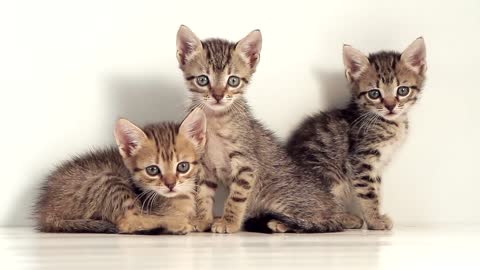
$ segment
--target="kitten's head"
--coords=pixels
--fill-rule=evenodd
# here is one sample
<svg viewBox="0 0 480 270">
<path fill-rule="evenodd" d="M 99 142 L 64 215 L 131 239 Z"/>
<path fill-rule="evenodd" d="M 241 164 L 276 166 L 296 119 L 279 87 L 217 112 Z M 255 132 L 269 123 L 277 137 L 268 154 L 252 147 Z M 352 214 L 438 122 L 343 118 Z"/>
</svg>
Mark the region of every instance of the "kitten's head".
<svg viewBox="0 0 480 270">
<path fill-rule="evenodd" d="M 402 115 L 408 112 L 409 108 L 415 103 L 422 88 L 427 67 L 426 62 L 426 50 L 424 40 L 420 37 L 413 42 L 403 53 L 391 52 L 380 52 L 371 54 L 367 57 L 361 52 L 348 45 L 344 45 L 343 52 L 343 56 L 346 76 L 352 86 L 353 95 L 353 99 L 360 109 L 377 114 L 388 120 L 393 120 Z"/>
<path fill-rule="evenodd" d="M 252 31 L 246 37 L 235 43 L 220 39 L 209 39 L 202 41 L 187 27 L 182 25 L 179 29 L 177 35 L 177 57 L 180 68 L 183 72 L 188 88 L 192 94 L 192 101 L 194 105 L 198 105 L 208 112 L 215 113 L 222 113 L 227 111 L 233 107 L 237 99 L 242 96 L 252 76 L 259 61 L 262 42 L 261 34 L 259 30 Z"/>
<path fill-rule="evenodd" d="M 165 123 L 145 126 L 142 130 L 127 120 L 123 119 L 118 120 L 115 131 L 115 136 L 120 153 L 127 168 L 132 172 L 134 182 L 145 191 L 154 191 L 166 197 L 172 197 L 182 194 L 192 193 L 195 189 L 195 180 L 198 170 L 198 161 L 205 145 L 206 119 L 204 113 L 200 110 L 193 110 L 180 125 L 172 123 Z"/>
</svg>

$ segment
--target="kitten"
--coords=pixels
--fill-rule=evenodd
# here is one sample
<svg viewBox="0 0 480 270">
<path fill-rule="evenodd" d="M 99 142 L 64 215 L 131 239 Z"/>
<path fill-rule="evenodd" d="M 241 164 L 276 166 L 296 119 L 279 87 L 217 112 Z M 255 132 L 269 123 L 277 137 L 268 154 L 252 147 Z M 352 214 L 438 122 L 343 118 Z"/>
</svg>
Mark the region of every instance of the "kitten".
<svg viewBox="0 0 480 270">
<path fill-rule="evenodd" d="M 380 52 L 371 54 L 367 57 L 359 51 L 345 44 L 343 50 L 346 77 L 351 84 L 352 100 L 347 109 L 338 109 L 308 117 L 297 129 L 288 141 L 287 148 L 290 155 L 304 168 L 315 172 L 318 180 L 323 187 L 332 193 L 345 210 L 363 217 L 369 229 L 378 230 L 390 230 L 393 225 L 391 219 L 380 212 L 380 197 L 381 175 L 396 149 L 401 145 L 406 137 L 408 126 L 407 113 L 416 102 L 422 90 L 426 69 L 426 50 L 423 38 L 417 38 L 403 53 L 389 52 Z"/>
<path fill-rule="evenodd" d="M 47 232 L 127 233 L 146 232 L 150 230 L 175 234 L 185 234 L 192 230 L 191 220 L 195 215 L 195 183 L 199 165 L 198 161 L 205 143 L 206 119 L 202 111 L 194 110 L 181 124 L 165 123 L 149 125 L 141 129 L 124 119 L 120 119 L 116 125 L 115 136 L 118 148 L 109 148 L 79 156 L 60 165 L 54 172 L 49 175 L 36 205 L 37 226 L 40 231 Z"/>
<path fill-rule="evenodd" d="M 232 233 L 240 230 L 246 221 L 244 228 L 251 231 L 272 232 L 334 232 L 342 230 L 342 226 L 337 221 L 337 208 L 331 195 L 316 187 L 315 178 L 295 165 L 272 132 L 267 129 L 252 115 L 245 99 L 244 94 L 259 61 L 262 40 L 260 31 L 255 30 L 235 44 L 221 39 L 209 39 L 202 41 L 186 26 L 181 26 L 177 35 L 177 58 L 191 95 L 190 108 L 203 108 L 208 121 L 205 154 L 201 160 L 203 171 L 199 177 L 197 208 L 198 219 L 197 230 L 202 231 L 209 229 L 217 233 Z M 214 193 L 219 182 L 229 187 L 229 194 L 225 203 L 223 216 L 214 221 L 212 210 Z"/>
</svg>

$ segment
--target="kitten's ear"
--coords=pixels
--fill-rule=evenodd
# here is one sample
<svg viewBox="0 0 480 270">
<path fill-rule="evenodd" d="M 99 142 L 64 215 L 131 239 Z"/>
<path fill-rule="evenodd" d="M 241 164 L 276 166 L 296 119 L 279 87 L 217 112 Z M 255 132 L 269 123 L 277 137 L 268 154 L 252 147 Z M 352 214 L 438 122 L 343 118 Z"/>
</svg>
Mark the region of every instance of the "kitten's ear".
<svg viewBox="0 0 480 270">
<path fill-rule="evenodd" d="M 260 59 L 260 54 L 262 46 L 262 36 L 260 30 L 254 30 L 236 44 L 236 50 L 247 62 L 251 68 L 255 68 L 258 63 Z"/>
<path fill-rule="evenodd" d="M 359 79 L 363 72 L 367 69 L 370 64 L 368 58 L 360 51 L 354 48 L 349 45 L 343 45 L 343 58 L 345 69 L 345 73 L 347 80 L 351 82 Z"/>
<path fill-rule="evenodd" d="M 404 51 L 401 56 L 401 59 L 404 64 L 415 72 L 420 75 L 424 74 L 427 68 L 426 59 L 426 50 L 425 43 L 423 37 L 419 37 L 411 44 Z"/>
<path fill-rule="evenodd" d="M 125 119 L 119 119 L 116 124 L 115 132 L 114 133 L 119 150 L 123 158 L 128 158 L 134 156 L 142 146 L 148 139 L 145 133 L 139 128 L 132 123 Z"/>
<path fill-rule="evenodd" d="M 190 60 L 191 60 L 194 55 L 202 49 L 202 45 L 200 40 L 186 25 L 181 25 L 177 33 L 177 39 L 176 43 L 177 51 L 177 59 L 180 65 L 184 65 Z"/>
<path fill-rule="evenodd" d="M 183 121 L 179 129 L 179 134 L 181 134 L 193 143 L 196 147 L 201 149 L 205 146 L 206 140 L 206 117 L 204 113 L 201 109 L 197 108 L 190 113 Z"/>
</svg>

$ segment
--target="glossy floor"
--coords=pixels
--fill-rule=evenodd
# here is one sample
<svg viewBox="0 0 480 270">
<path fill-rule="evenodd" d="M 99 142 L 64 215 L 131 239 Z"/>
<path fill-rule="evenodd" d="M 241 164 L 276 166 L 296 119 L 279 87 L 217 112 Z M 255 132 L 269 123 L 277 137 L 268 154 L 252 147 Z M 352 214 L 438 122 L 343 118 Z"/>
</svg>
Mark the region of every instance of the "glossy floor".
<svg viewBox="0 0 480 270">
<path fill-rule="evenodd" d="M 408 227 L 398 227 L 392 232 L 378 232 L 355 230 L 333 234 L 321 234 L 307 235 L 285 234 L 267 235 L 248 233 L 239 233 L 231 235 L 218 235 L 206 233 L 183 236 L 143 236 L 121 235 L 67 234 L 49 234 L 37 233 L 28 228 L 0 228 L 0 269 L 188 269 L 220 269 L 224 270 L 241 269 L 420 269 L 480 269 L 480 226 L 449 226 L 444 228 Z"/>
</svg>

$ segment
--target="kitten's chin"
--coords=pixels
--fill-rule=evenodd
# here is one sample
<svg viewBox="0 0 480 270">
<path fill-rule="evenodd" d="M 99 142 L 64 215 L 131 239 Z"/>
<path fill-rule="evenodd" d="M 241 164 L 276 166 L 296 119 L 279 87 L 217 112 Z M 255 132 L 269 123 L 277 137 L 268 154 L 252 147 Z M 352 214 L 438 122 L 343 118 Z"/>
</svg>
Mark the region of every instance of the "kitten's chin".
<svg viewBox="0 0 480 270">
<path fill-rule="evenodd" d="M 381 115 L 384 119 L 391 121 L 395 121 L 400 119 L 403 118 L 404 114 L 405 113 L 397 112 L 395 113 L 389 113 Z"/>
<path fill-rule="evenodd" d="M 168 198 L 172 198 L 177 196 L 181 194 L 180 193 L 176 191 L 166 191 L 164 192 L 157 192 L 162 196 Z"/>
<path fill-rule="evenodd" d="M 215 114 L 223 113 L 227 111 L 230 106 L 230 103 L 224 103 L 226 102 L 218 103 L 212 103 L 206 102 L 208 103 L 204 103 L 204 110 L 208 115 L 208 113 Z"/>
<path fill-rule="evenodd" d="M 389 114 L 384 114 L 381 116 L 385 119 L 392 121 L 396 119 L 399 115 L 398 113 L 387 113 Z"/>
</svg>

